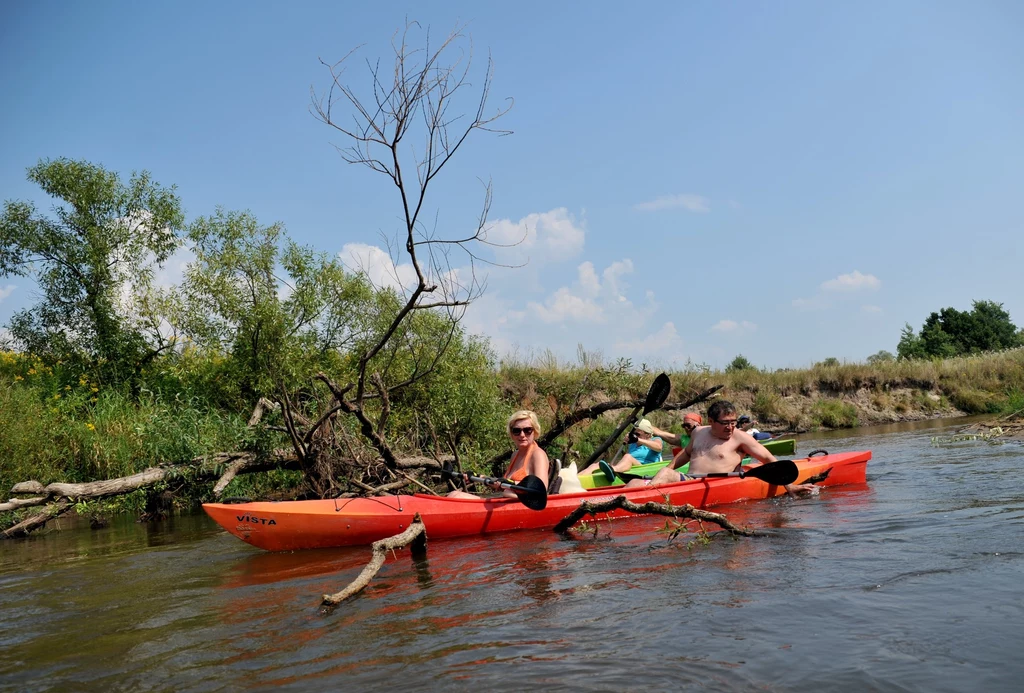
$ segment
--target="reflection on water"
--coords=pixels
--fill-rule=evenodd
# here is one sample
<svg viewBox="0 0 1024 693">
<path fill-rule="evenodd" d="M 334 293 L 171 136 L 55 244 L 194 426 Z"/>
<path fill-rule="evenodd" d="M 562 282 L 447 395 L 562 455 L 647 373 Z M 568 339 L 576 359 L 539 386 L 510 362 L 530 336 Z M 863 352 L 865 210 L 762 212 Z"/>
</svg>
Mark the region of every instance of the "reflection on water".
<svg viewBox="0 0 1024 693">
<path fill-rule="evenodd" d="M 930 437 L 954 431 L 963 421 L 905 423 L 802 437 L 800 451 L 873 449 L 867 485 L 827 489 L 813 499 L 760 501 L 719 508 L 735 523 L 768 530 L 770 536 L 747 540 L 718 536 L 706 547 L 687 534 L 666 542 L 664 518 L 639 518 L 597 525 L 597 531 L 566 538 L 538 531 L 429 543 L 427 557 L 413 559 L 407 550 L 397 551 L 366 590 L 325 617 L 317 613 L 321 594 L 339 590 L 357 575 L 371 556 L 368 547 L 274 554 L 262 553 L 224 533 L 201 514 L 152 526 L 120 520 L 96 532 L 85 526 L 0 545 L 0 690 L 247 690 L 251 688 L 373 690 L 519 690 L 526 686 L 589 690 L 995 690 L 1013 690 L 1024 669 L 1018 654 L 1024 605 L 1024 494 L 1018 481 L 1024 453 L 1021 444 L 932 446 Z"/>
</svg>

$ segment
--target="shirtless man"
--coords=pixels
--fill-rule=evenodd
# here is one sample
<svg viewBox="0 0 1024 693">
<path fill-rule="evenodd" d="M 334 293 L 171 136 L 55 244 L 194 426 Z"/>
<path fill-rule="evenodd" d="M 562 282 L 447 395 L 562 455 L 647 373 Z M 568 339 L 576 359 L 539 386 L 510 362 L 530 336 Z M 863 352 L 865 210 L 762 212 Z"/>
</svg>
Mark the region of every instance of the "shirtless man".
<svg viewBox="0 0 1024 693">
<path fill-rule="evenodd" d="M 737 428 L 737 415 L 735 407 L 729 401 L 717 400 L 708 410 L 709 426 L 700 426 L 692 431 L 690 443 L 673 459 L 671 464 L 660 470 L 649 483 L 653 485 L 678 482 L 686 477 L 675 469 L 689 462 L 689 471 L 694 474 L 720 473 L 738 471 L 746 454 L 763 463 L 776 461 L 775 456 L 749 434 Z M 815 488 L 813 484 L 792 484 L 785 487 L 790 496 L 802 491 L 810 491 Z M 646 482 L 636 480 L 628 485 L 638 485 Z"/>
</svg>

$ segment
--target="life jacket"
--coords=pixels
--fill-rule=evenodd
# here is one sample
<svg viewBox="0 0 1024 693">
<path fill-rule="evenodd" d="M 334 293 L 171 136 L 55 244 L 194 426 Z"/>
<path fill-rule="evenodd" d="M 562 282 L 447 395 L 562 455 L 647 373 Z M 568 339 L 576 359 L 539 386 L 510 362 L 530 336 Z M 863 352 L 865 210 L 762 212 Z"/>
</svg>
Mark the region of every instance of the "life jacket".
<svg viewBox="0 0 1024 693">
<path fill-rule="evenodd" d="M 524 479 L 528 474 L 526 462 L 538 447 L 535 441 L 525 449 L 524 465 L 518 469 L 513 474 L 512 469 L 517 464 L 520 453 L 524 450 L 517 450 L 513 457 L 504 477 L 517 484 Z"/>
</svg>

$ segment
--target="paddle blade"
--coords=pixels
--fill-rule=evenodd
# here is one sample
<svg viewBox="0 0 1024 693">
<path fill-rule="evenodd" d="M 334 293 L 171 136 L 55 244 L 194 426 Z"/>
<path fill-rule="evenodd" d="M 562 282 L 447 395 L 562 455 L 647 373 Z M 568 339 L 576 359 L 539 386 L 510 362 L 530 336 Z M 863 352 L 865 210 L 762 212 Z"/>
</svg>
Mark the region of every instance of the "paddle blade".
<svg viewBox="0 0 1024 693">
<path fill-rule="evenodd" d="M 532 475 L 528 475 L 515 486 L 511 487 L 521 503 L 528 508 L 532 510 L 542 510 L 546 507 L 547 499 L 547 489 L 543 481 L 539 478 Z"/>
<path fill-rule="evenodd" d="M 656 377 L 651 386 L 645 400 L 643 411 L 644 415 L 661 407 L 668 397 L 671 387 L 669 376 L 665 373 L 662 373 Z"/>
<path fill-rule="evenodd" d="M 795 482 L 799 474 L 798 466 L 791 460 L 777 460 L 777 461 L 761 465 L 744 471 L 744 476 L 756 478 L 773 485 L 787 485 Z"/>
</svg>

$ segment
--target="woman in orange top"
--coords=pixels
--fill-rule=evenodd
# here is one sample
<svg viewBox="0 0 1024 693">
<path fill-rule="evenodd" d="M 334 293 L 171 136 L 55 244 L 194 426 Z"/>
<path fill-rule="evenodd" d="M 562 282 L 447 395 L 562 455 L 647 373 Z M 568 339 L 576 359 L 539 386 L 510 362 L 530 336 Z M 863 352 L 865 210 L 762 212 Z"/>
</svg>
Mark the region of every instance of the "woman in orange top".
<svg viewBox="0 0 1024 693">
<path fill-rule="evenodd" d="M 539 421 L 535 412 L 527 410 L 519 410 L 511 416 L 507 424 L 507 431 L 516 448 L 504 477 L 516 484 L 529 475 L 537 476 L 547 486 L 549 475 L 549 460 L 545 452 L 535 442 L 541 431 Z M 457 498 L 479 498 L 479 496 L 462 491 L 452 491 L 447 496 Z M 505 489 L 503 495 L 510 497 L 517 497 L 511 489 Z M 495 490 L 501 490 L 500 486 L 496 484 L 490 486 Z"/>
</svg>

